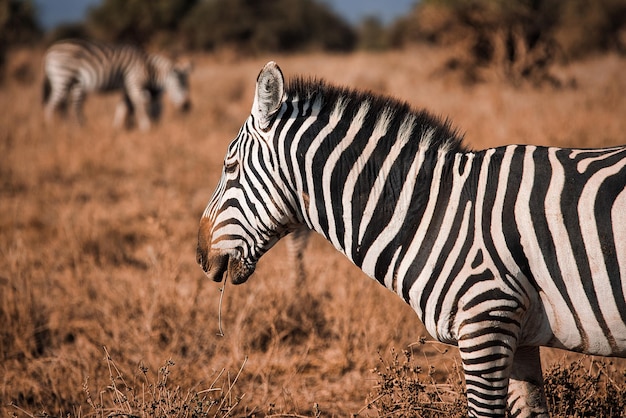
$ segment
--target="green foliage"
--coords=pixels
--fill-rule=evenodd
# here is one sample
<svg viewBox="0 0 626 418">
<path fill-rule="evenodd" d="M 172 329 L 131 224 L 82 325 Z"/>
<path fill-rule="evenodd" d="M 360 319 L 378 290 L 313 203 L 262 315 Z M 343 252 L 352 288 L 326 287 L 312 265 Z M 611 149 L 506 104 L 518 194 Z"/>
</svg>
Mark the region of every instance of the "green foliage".
<svg viewBox="0 0 626 418">
<path fill-rule="evenodd" d="M 495 64 L 502 67 L 509 77 L 526 78 L 540 66 L 547 66 L 556 58 L 577 58 L 595 51 L 616 50 L 626 54 L 626 0 L 571 1 L 551 0 L 425 0 L 417 2 L 413 10 L 386 28 L 374 17 L 365 18 L 355 29 L 336 15 L 321 0 L 103 0 L 102 4 L 91 10 L 85 23 L 85 35 L 116 42 L 172 44 L 193 49 L 211 50 L 226 46 L 249 52 L 272 51 L 285 52 L 315 50 L 348 51 L 357 47 L 369 50 L 379 50 L 425 41 L 442 45 L 465 43 L 465 48 L 471 55 L 468 67 Z M 5 39 L 22 38 L 36 28 L 31 1 L 5 0 L 0 5 L 0 26 Z M 19 25 L 6 23 L 8 14 Z"/>
<path fill-rule="evenodd" d="M 327 7 L 311 0 L 208 0 L 198 4 L 187 17 L 183 24 L 183 33 L 187 46 L 196 49 L 213 49 L 225 45 L 256 52 L 261 51 L 291 51 L 313 49 L 338 50 L 343 51 L 352 49 L 356 42 L 356 35 L 349 25 L 331 12 Z"/>
<path fill-rule="evenodd" d="M 516 84 L 526 79 L 538 85 L 546 81 L 559 86 L 559 81 L 550 74 L 549 69 L 555 58 L 555 53 L 558 49 L 554 37 L 554 32 L 558 22 L 561 3 L 557 0 L 515 0 L 511 1 L 499 0 L 427 0 L 419 4 L 410 17 L 399 22 L 393 29 L 394 44 L 402 44 L 418 40 L 424 40 L 441 45 L 453 45 L 459 47 L 457 55 L 447 68 L 462 70 L 465 81 L 474 82 L 482 80 L 486 74 L 496 74 Z M 489 68 L 490 72 L 482 71 Z"/>
<path fill-rule="evenodd" d="M 581 0 L 564 1 L 556 0 L 424 0 L 417 4 L 411 13 L 395 22 L 389 30 L 396 46 L 416 41 L 426 41 L 445 44 L 470 36 L 485 37 L 485 34 L 513 30 L 520 31 L 528 48 L 532 49 L 536 44 L 549 40 L 554 42 L 563 58 L 578 57 L 596 51 L 616 50 L 626 53 L 626 0 L 600 0 L 592 2 Z"/>
<path fill-rule="evenodd" d="M 30 42 L 37 39 L 41 33 L 38 23 L 35 17 L 35 9 L 31 0 L 0 0 L 0 43 L 7 45 L 13 45 L 11 44 Z"/>
<path fill-rule="evenodd" d="M 359 38 L 359 48 L 367 50 L 384 50 L 389 48 L 389 41 L 386 29 L 377 17 L 372 16 L 366 18 L 360 23 L 358 36 Z"/>
<path fill-rule="evenodd" d="M 193 49 L 212 49 L 228 46 L 248 51 L 289 51 L 317 49 L 332 50 L 350 50 L 356 45 L 356 35 L 350 26 L 334 14 L 325 6 L 312 0 L 159 0 L 147 2 L 142 0 L 105 0 L 102 5 L 90 11 L 86 26 L 92 36 L 114 42 L 128 41 L 143 44 L 152 42 L 161 43 L 166 40 Z"/>
<path fill-rule="evenodd" d="M 86 26 L 82 23 L 65 23 L 57 26 L 45 35 L 45 42 L 48 46 L 55 42 L 63 39 L 74 38 L 89 38 L 91 35 Z"/>
<path fill-rule="evenodd" d="M 197 2 L 197 0 L 153 0 L 149 1 L 139 0 L 104 0 L 100 6 L 90 10 L 87 21 L 88 26 L 95 36 L 111 41 L 128 41 L 143 44 L 148 42 L 160 32 L 174 33 L 178 28 L 180 23 L 185 16 Z"/>
<path fill-rule="evenodd" d="M 566 2 L 562 2 L 559 15 L 559 25 L 555 32 L 555 37 L 568 58 L 577 58 L 596 51 L 618 50 L 621 54 L 626 53 L 626 0 L 599 0 L 592 2 L 581 0 L 572 0 Z"/>
<path fill-rule="evenodd" d="M 40 38 L 41 32 L 39 25 L 35 17 L 35 8 L 30 0 L 0 0 L 0 82 L 4 79 L 7 49 L 12 46 L 18 44 L 30 43 Z"/>
</svg>

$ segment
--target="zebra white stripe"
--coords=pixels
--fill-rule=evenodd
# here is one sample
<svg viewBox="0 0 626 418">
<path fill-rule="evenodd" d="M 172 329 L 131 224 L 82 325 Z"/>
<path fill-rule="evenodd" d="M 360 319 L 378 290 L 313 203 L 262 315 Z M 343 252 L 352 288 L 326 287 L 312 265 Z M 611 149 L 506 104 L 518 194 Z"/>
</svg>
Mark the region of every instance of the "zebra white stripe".
<svg viewBox="0 0 626 418">
<path fill-rule="evenodd" d="M 57 42 L 47 50 L 44 59 L 44 94 L 45 116 L 47 121 L 51 120 L 56 109 L 64 109 L 69 101 L 78 123 L 83 123 L 82 106 L 87 93 L 119 90 L 123 92 L 123 98 L 115 111 L 114 126 L 119 127 L 130 122 L 132 115 L 136 114 L 140 129 L 146 130 L 150 129 L 151 120 L 159 117 L 161 110 L 161 93 L 165 91 L 174 105 L 181 110 L 186 111 L 190 108 L 188 77 L 191 67 L 189 62 L 174 63 L 162 55 L 146 53 L 140 49 L 129 45 L 110 45 L 93 41 L 71 39 Z"/>
<path fill-rule="evenodd" d="M 321 82 L 296 79 L 285 90 L 282 72 L 271 62 L 260 72 L 252 113 L 227 151 L 222 177 L 200 221 L 197 258 L 209 277 L 219 281 L 227 271 L 234 283 L 242 283 L 253 273 L 257 260 L 283 236 L 305 226 L 322 234 L 366 273 L 394 291 L 413 307 L 430 334 L 442 342 L 459 345 L 466 379 L 469 415 L 479 417 L 504 416 L 507 408 L 512 416 L 548 416 L 538 346 L 549 346 L 598 355 L 626 357 L 626 148 L 579 150 L 513 145 L 474 152 L 461 147 L 461 139 L 446 123 L 389 98 L 331 87 Z"/>
</svg>

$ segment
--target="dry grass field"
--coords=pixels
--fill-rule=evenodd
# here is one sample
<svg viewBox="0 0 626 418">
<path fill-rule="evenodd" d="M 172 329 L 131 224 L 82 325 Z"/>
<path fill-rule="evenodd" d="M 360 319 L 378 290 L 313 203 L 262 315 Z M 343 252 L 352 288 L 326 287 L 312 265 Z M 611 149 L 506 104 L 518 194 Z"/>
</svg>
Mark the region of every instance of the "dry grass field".
<svg viewBox="0 0 626 418">
<path fill-rule="evenodd" d="M 566 88 L 509 85 L 493 71 L 482 84 L 464 85 L 458 74 L 442 71 L 447 54 L 425 47 L 375 54 L 238 57 L 232 53 L 196 57 L 192 80 L 192 113 L 178 116 L 166 105 L 161 123 L 148 133 L 113 130 L 111 126 L 117 96 L 89 97 L 86 103 L 86 127 L 60 120 L 48 127 L 42 121 L 39 51 L 22 51 L 10 57 L 7 82 L 0 89 L 0 416 L 108 416 L 112 413 L 140 416 L 374 416 L 383 415 L 374 401 L 382 399 L 385 372 L 410 375 L 421 365 L 424 381 L 441 383 L 440 392 L 458 390 L 457 349 L 430 342 L 418 318 L 401 300 L 365 276 L 318 236 L 309 245 L 306 264 L 309 279 L 299 288 L 289 278 L 291 267 L 285 263 L 285 245 L 280 243 L 268 253 L 249 282 L 239 287 L 208 282 L 194 260 L 198 221 L 219 177 L 225 150 L 250 110 L 256 75 L 266 60 L 275 59 L 287 75 L 310 74 L 340 84 L 392 95 L 451 119 L 465 135 L 468 146 L 478 148 L 517 142 L 584 147 L 626 144 L 626 59 L 611 54 L 553 69 Z M 544 366 L 578 364 L 588 376 L 607 375 L 624 391 L 626 361 L 605 362 L 545 349 Z M 411 352 L 410 368 L 405 362 L 403 350 Z"/>
</svg>

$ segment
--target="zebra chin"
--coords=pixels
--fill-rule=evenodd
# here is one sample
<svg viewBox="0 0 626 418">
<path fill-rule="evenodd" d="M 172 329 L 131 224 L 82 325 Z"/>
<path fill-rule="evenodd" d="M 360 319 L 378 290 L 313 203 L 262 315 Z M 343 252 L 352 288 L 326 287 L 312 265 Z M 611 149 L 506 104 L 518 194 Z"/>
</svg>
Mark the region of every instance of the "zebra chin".
<svg viewBox="0 0 626 418">
<path fill-rule="evenodd" d="M 247 281 L 255 270 L 255 265 L 247 263 L 240 258 L 232 256 L 226 253 L 216 254 L 211 254 L 205 257 L 199 250 L 198 255 L 198 261 L 208 278 L 216 282 L 221 282 L 227 272 L 233 284 L 241 284 Z"/>
</svg>

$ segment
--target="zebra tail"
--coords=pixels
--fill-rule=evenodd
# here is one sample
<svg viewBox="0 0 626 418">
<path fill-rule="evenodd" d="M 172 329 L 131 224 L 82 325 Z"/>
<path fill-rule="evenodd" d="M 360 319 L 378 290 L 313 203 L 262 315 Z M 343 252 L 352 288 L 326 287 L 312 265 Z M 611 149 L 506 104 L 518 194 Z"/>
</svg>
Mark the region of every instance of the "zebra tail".
<svg viewBox="0 0 626 418">
<path fill-rule="evenodd" d="M 50 97 L 51 91 L 51 83 L 49 77 L 46 75 L 44 75 L 44 80 L 42 94 L 42 103 L 45 105 L 48 101 Z"/>
</svg>

